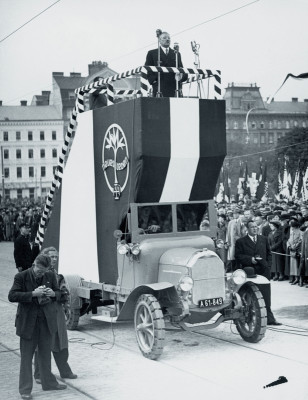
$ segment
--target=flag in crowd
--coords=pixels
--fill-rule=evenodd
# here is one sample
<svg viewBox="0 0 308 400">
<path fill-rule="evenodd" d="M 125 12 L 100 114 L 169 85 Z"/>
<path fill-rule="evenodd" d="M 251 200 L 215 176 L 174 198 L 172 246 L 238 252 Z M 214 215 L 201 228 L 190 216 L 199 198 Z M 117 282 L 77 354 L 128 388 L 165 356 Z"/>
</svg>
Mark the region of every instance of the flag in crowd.
<svg viewBox="0 0 308 400">
<path fill-rule="evenodd" d="M 229 168 L 222 168 L 220 172 L 219 179 L 217 183 L 215 200 L 218 202 L 224 201 L 229 203 L 235 198 L 237 202 L 245 197 L 251 198 L 252 197 L 260 201 L 266 201 L 269 197 L 269 186 L 267 178 L 267 164 L 266 160 L 262 165 L 262 158 L 260 158 L 258 173 L 252 172 L 249 177 L 247 160 L 245 164 L 240 160 L 239 169 L 239 175 L 237 189 L 237 195 L 233 197 L 231 187 L 231 180 Z M 295 172 L 293 182 L 292 178 L 289 160 L 287 156 L 285 156 L 283 171 L 280 170 L 279 159 L 278 162 L 278 174 L 277 179 L 278 185 L 278 189 L 275 195 L 274 195 L 278 201 L 283 198 L 289 200 L 296 200 L 300 198 L 308 201 L 308 164 L 305 170 L 301 167 L 301 160 L 298 161 L 297 168 Z"/>
</svg>

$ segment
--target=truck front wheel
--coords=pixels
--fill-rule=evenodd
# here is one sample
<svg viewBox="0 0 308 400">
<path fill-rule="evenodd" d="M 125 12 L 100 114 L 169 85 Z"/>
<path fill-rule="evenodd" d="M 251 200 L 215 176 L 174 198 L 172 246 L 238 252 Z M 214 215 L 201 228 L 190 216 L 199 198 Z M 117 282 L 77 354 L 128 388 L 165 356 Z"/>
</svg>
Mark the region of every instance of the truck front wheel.
<svg viewBox="0 0 308 400">
<path fill-rule="evenodd" d="M 243 303 L 244 309 L 243 316 L 240 318 L 234 321 L 237 329 L 241 337 L 246 341 L 251 343 L 255 343 L 261 340 L 264 336 L 266 330 L 267 322 L 267 314 L 264 300 L 262 295 L 259 289 L 255 284 L 250 283 L 240 288 L 239 293 Z"/>
<path fill-rule="evenodd" d="M 134 316 L 135 331 L 138 345 L 140 350 L 145 357 L 154 360 L 159 358 L 163 351 L 165 336 L 165 323 L 160 305 L 156 298 L 153 295 L 145 294 L 140 296 L 136 304 Z"/>
</svg>

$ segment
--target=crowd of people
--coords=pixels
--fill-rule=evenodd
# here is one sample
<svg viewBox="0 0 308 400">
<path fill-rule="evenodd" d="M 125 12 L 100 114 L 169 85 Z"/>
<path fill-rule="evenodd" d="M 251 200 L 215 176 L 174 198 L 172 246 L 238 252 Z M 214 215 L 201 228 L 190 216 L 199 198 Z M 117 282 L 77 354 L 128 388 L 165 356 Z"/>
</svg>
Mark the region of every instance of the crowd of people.
<svg viewBox="0 0 308 400">
<path fill-rule="evenodd" d="M 42 212 L 42 206 L 36 203 L 29 200 L 25 200 L 18 202 L 9 202 L 3 205 L 0 209 L 0 241 L 14 241 L 18 236 L 20 232 L 20 227 L 22 223 L 25 223 L 29 229 L 30 238 L 30 242 L 33 243 L 37 232 Z"/>
<path fill-rule="evenodd" d="M 220 255 L 226 266 L 227 271 L 233 270 L 239 267 L 239 262 L 236 256 L 236 242 L 241 238 L 247 236 L 248 231 L 247 222 L 252 221 L 256 224 L 257 235 L 261 235 L 267 239 L 267 244 L 271 252 L 270 267 L 270 274 L 269 278 L 275 281 L 279 281 L 289 280 L 290 284 L 308 288 L 308 215 L 308 202 L 300 200 L 296 201 L 289 201 L 285 199 L 261 202 L 246 199 L 238 202 L 226 203 L 217 203 L 218 225 L 217 238 L 223 240 L 224 246 L 220 251 Z"/>
</svg>

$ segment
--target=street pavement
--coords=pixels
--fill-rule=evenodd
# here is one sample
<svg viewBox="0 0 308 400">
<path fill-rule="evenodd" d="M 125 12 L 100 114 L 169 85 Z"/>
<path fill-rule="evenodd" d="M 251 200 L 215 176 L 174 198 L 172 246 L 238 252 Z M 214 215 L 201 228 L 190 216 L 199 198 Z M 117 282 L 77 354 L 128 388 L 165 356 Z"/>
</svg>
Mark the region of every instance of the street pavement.
<svg viewBox="0 0 308 400">
<path fill-rule="evenodd" d="M 245 343 L 238 334 L 234 325 L 229 323 L 223 323 L 217 328 L 200 334 L 179 331 L 170 325 L 167 326 L 166 343 L 162 357 L 157 361 L 151 361 L 144 358 L 139 351 L 135 337 L 133 323 L 111 324 L 91 320 L 90 315 L 82 317 L 77 330 L 68 332 L 70 343 L 70 355 L 69 362 L 74 373 L 78 375 L 77 380 L 66 380 L 68 388 L 62 391 L 45 392 L 34 382 L 32 395 L 34 399 L 59 400 L 91 399 L 95 400 L 166 399 L 196 399 L 219 400 L 227 398 L 231 400 L 252 399 L 289 400 L 293 397 L 299 400 L 308 400 L 308 357 L 307 348 L 308 326 L 308 289 L 290 285 L 285 282 L 272 282 L 272 308 L 277 319 L 284 324 L 280 327 L 269 327 L 264 339 L 256 344 Z M 20 398 L 18 391 L 19 361 L 19 339 L 15 334 L 14 322 L 17 304 L 8 303 L 7 296 L 16 270 L 12 255 L 13 251 L 13 244 L 0 242 L 0 400 L 11 400 Z M 284 376 L 288 379 L 287 383 L 264 389 L 264 386 L 275 380 L 280 376 Z M 53 371 L 59 379 L 57 368 L 53 362 Z"/>
</svg>

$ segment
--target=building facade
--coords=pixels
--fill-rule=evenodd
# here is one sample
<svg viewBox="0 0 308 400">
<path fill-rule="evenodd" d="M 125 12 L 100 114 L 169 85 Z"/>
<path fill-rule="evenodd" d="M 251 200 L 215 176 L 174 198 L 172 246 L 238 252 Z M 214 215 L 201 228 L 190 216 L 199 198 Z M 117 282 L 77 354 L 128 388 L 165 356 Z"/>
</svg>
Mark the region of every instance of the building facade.
<svg viewBox="0 0 308 400">
<path fill-rule="evenodd" d="M 2 176 L 2 189 L 1 194 L 6 200 L 11 199 L 31 198 L 37 200 L 38 198 L 45 197 L 50 187 L 54 171 L 63 142 L 63 130 L 64 124 L 62 119 L 55 107 L 51 106 L 28 106 L 24 100 L 21 106 L 0 106 L 0 132 Z"/>
<path fill-rule="evenodd" d="M 305 128 L 308 127 L 308 98 L 303 102 L 299 102 L 297 98 L 292 98 L 291 101 L 276 101 L 272 100 L 270 104 L 265 103 L 261 97 L 260 88 L 255 84 L 240 84 L 230 83 L 226 89 L 224 98 L 226 102 L 226 120 L 227 142 L 238 141 L 243 143 L 248 142 L 257 148 L 261 149 L 274 147 L 277 143 L 278 139 L 284 136 L 293 129 L 297 127 Z M 248 125 L 248 133 L 247 130 L 246 121 Z"/>
<path fill-rule="evenodd" d="M 95 78 L 107 78 L 118 73 L 107 66 L 107 62 L 93 61 L 88 67 L 88 75 L 83 77 L 79 72 L 72 72 L 66 77 L 63 72 L 52 72 L 52 91 L 42 91 L 40 95 L 34 95 L 29 106 L 26 101 L 22 100 L 19 106 L 4 106 L 0 100 L 0 142 L 1 150 L 0 154 L 2 171 L 1 189 L 0 194 L 5 200 L 26 198 L 35 199 L 44 198 L 47 194 L 52 182 L 54 171 L 58 163 L 58 159 L 69 122 L 72 110 L 75 104 L 75 89 L 82 86 L 93 82 Z M 114 90 L 140 89 L 139 77 L 130 77 L 114 83 Z M 124 100 L 121 96 L 118 101 Z"/>
</svg>

